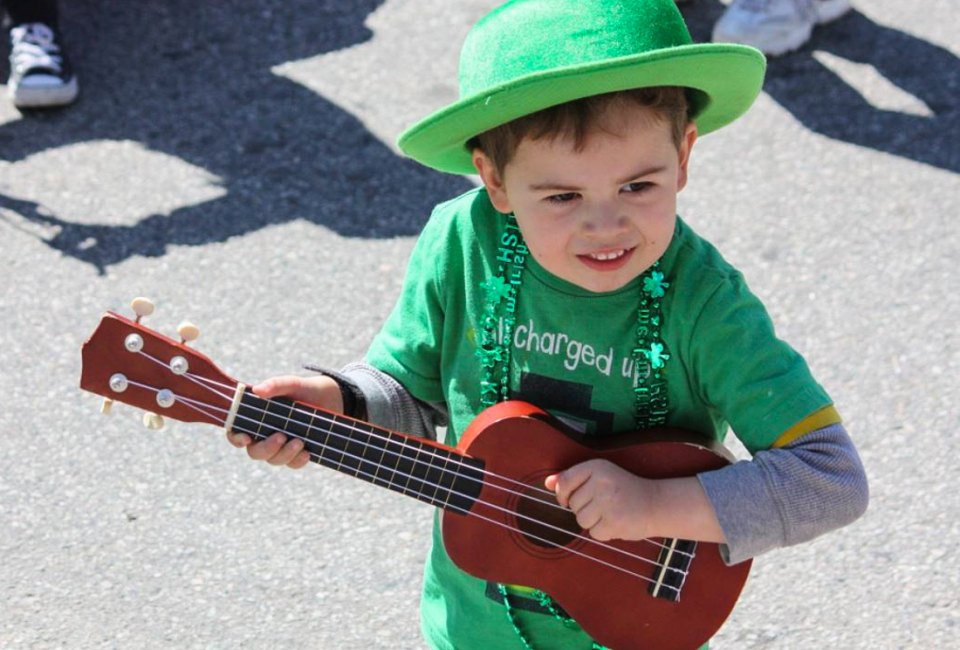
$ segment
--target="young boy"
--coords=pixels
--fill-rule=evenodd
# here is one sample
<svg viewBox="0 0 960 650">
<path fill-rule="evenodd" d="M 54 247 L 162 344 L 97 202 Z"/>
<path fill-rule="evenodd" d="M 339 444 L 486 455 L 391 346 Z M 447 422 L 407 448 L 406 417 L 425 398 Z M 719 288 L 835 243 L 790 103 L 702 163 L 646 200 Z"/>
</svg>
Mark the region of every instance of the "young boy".
<svg viewBox="0 0 960 650">
<path fill-rule="evenodd" d="M 605 461 L 591 460 L 546 478 L 546 485 L 596 540 L 665 537 L 717 542 L 731 565 L 773 548 L 804 541 L 856 519 L 867 506 L 866 480 L 855 450 L 827 394 L 812 377 L 803 358 L 776 337 L 766 311 L 735 269 L 676 215 L 676 196 L 687 184 L 690 156 L 698 136 L 727 124 L 746 111 L 760 90 L 765 65 L 761 53 L 740 45 L 693 44 L 672 0 L 513 0 L 491 13 L 471 30 L 461 56 L 461 100 L 416 124 L 400 138 L 401 149 L 422 163 L 452 173 L 478 172 L 484 186 L 437 207 L 418 241 L 397 306 L 368 351 L 365 362 L 314 378 L 278 377 L 253 387 L 263 397 L 285 395 L 408 433 L 433 437 L 436 426 L 448 424 L 447 444 L 453 444 L 480 411 L 501 399 L 521 399 L 551 411 L 590 437 L 666 425 L 721 439 L 730 425 L 754 459 L 687 478 L 648 481 Z M 448 558 L 436 528 L 425 575 L 422 605 L 423 632 L 433 648 L 590 648 L 591 640 L 545 599 L 521 588 L 486 583 L 459 570 Z M 228 437 L 256 459 L 297 468 L 310 461 L 301 441 L 277 434 L 255 445 L 244 433 Z"/>
</svg>

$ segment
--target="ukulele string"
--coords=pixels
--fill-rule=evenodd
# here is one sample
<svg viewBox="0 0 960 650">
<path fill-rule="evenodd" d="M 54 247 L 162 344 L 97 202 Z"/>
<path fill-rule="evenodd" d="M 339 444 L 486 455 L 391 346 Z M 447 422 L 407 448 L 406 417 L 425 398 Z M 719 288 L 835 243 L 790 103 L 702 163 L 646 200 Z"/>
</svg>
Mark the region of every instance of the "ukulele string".
<svg viewBox="0 0 960 650">
<path fill-rule="evenodd" d="M 219 386 L 230 390 L 230 386 L 200 376 L 196 376 L 191 373 L 186 373 L 185 375 L 181 375 L 197 385 L 206 389 L 227 401 L 232 400 L 228 395 L 218 392 L 208 384 Z M 634 559 L 660 566 L 659 563 L 630 553 L 586 536 L 576 534 L 572 536 L 590 544 L 599 546 L 627 556 Z M 526 519 L 534 523 L 557 531 L 566 534 L 570 534 L 567 530 L 508 509 L 476 499 L 477 503 Z M 196 404 L 222 412 L 227 413 L 227 409 L 180 396 L 176 396 L 180 401 L 215 420 L 221 420 L 221 425 L 224 418 L 196 406 Z M 517 497 L 531 500 L 566 512 L 570 512 L 569 508 L 565 508 L 554 502 L 537 499 L 527 494 L 515 491 L 508 488 L 490 483 L 485 483 L 492 488 L 501 490 Z M 447 500 L 455 494 L 462 497 L 471 498 L 468 496 L 457 492 L 440 484 L 431 484 L 423 480 L 400 471 L 394 469 L 394 477 L 398 472 L 407 478 L 407 487 L 412 477 L 424 485 L 431 485 L 435 488 L 435 500 L 437 489 L 445 489 L 448 493 Z M 552 495 L 550 492 L 521 482 L 511 478 L 500 476 L 486 470 L 479 470 L 490 477 L 520 485 L 526 488 L 531 487 L 542 493 Z M 370 445 L 331 430 L 326 433 L 331 434 L 348 442 L 358 443 L 368 449 Z M 369 459 L 345 451 L 339 452 L 341 456 L 340 466 L 344 456 L 350 457 L 361 463 L 372 463 Z M 417 449 L 414 446 L 389 438 L 384 439 L 403 449 Z M 446 462 L 443 471 L 464 478 L 476 481 L 480 480 L 470 476 L 462 475 L 446 467 Z M 360 431 L 367 435 L 376 435 L 374 431 L 367 431 L 357 428 L 354 424 L 349 424 L 345 427 L 355 432 Z M 306 443 L 315 444 L 320 443 L 292 433 L 287 434 Z M 144 352 L 138 352 L 159 365 L 166 367 L 163 362 Z M 313 417 L 318 414 L 291 407 L 291 414 L 295 410 L 299 413 Z M 644 539 L 643 542 L 655 545 L 664 549 L 667 545 L 650 539 Z M 395 456 L 403 458 L 402 454 L 385 448 L 381 449 L 374 447 L 383 453 L 390 453 Z M 321 416 L 319 419 L 332 425 L 337 424 L 337 419 Z M 430 463 L 420 459 L 418 450 L 417 458 L 412 459 L 413 463 L 417 463 L 431 467 Z M 259 432 L 248 431 L 243 432 L 264 439 L 268 436 Z M 131 383 L 145 389 L 157 391 L 156 388 L 135 382 Z M 323 455 L 308 451 L 312 459 L 318 460 L 322 459 Z M 250 408 L 265 415 L 270 412 L 265 409 L 252 406 Z M 364 473 L 375 483 L 378 477 L 374 474 Z M 236 415 L 236 417 L 255 422 L 251 417 Z M 296 422 L 292 418 L 279 416 L 288 422 Z M 461 461 L 454 459 L 454 464 L 466 467 Z M 253 395 L 255 397 L 269 404 L 270 400 Z M 437 458 L 437 454 L 429 450 L 425 450 L 430 455 Z M 387 484 L 400 487 L 391 480 Z M 679 552 L 679 554 L 693 556 L 691 554 Z M 680 571 L 672 567 L 666 567 L 674 571 Z M 308 429 L 313 429 L 312 425 L 308 425 Z M 425 496 L 422 491 L 419 496 Z M 686 572 L 681 571 L 685 576 Z M 341 421 L 340 426 L 344 426 Z M 378 436 L 383 440 L 383 436 Z"/>
</svg>

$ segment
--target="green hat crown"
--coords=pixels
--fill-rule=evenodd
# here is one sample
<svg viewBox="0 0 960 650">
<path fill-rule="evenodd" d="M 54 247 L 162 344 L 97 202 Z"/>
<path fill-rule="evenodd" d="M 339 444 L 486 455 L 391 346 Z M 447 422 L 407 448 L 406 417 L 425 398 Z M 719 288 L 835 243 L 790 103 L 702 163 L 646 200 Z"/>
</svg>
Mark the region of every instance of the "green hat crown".
<svg viewBox="0 0 960 650">
<path fill-rule="evenodd" d="M 459 100 L 412 125 L 398 140 L 399 147 L 410 157 L 435 169 L 455 173 L 474 173 L 466 143 L 479 133 L 554 105 L 597 94 L 651 86 L 680 86 L 692 90 L 693 116 L 702 135 L 736 119 L 749 108 L 762 86 L 765 64 L 763 54 L 750 47 L 732 44 L 694 44 L 674 0 L 511 0 L 482 18 L 468 34 L 461 53 L 459 72 Z"/>
<path fill-rule="evenodd" d="M 633 2 L 606 0 L 516 0 L 500 6 L 478 22 L 467 36 L 462 49 L 459 71 L 459 94 L 462 99 L 530 75 L 590 64 L 608 65 L 612 60 L 663 49 L 691 44 L 692 40 L 681 15 L 672 0 Z"/>
</svg>

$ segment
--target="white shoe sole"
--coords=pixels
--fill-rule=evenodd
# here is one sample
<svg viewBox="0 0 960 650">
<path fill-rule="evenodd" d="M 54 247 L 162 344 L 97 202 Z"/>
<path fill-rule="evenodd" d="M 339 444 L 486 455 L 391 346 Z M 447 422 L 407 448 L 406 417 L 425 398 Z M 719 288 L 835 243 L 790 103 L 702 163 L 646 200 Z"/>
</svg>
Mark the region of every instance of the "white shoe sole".
<svg viewBox="0 0 960 650">
<path fill-rule="evenodd" d="M 72 103 L 78 95 L 78 83 L 75 75 L 67 84 L 53 86 L 37 86 L 18 84 L 11 84 L 7 90 L 15 107 L 20 108 L 37 108 L 63 106 Z"/>
</svg>

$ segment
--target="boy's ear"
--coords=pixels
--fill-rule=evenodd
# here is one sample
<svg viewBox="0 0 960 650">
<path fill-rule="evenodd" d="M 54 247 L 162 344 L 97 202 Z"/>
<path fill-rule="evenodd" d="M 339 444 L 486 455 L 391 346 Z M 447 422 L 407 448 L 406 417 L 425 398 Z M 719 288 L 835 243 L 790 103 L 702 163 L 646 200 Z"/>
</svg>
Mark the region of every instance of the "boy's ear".
<svg viewBox="0 0 960 650">
<path fill-rule="evenodd" d="M 512 212 L 500 173 L 496 169 L 493 163 L 487 155 L 479 149 L 474 149 L 472 155 L 472 162 L 486 189 L 495 209 L 504 214 L 508 214 Z"/>
<path fill-rule="evenodd" d="M 698 136 L 697 128 L 695 123 L 691 122 L 686 127 L 680 143 L 679 152 L 679 167 L 677 191 L 684 189 L 688 179 L 688 168 L 691 152 Z"/>
</svg>

